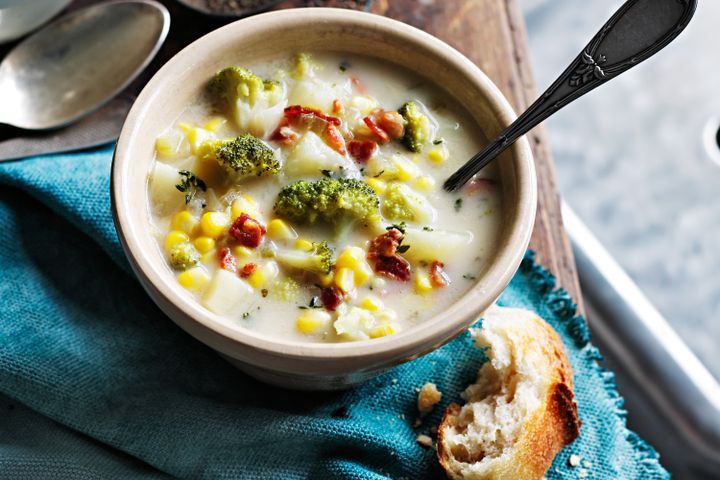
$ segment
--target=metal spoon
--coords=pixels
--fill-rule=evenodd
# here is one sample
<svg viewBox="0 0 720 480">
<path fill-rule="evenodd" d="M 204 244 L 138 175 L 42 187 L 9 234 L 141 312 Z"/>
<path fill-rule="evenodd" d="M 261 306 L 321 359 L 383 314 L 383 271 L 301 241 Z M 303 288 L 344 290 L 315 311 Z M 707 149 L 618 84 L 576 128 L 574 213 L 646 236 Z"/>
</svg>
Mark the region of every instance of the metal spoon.
<svg viewBox="0 0 720 480">
<path fill-rule="evenodd" d="M 570 103 L 649 58 L 669 44 L 685 29 L 695 12 L 698 0 L 628 0 L 612 17 L 582 52 L 539 99 L 482 151 L 473 157 L 444 183 L 445 191 L 457 190 L 513 143 L 540 123 Z"/>
<path fill-rule="evenodd" d="M 28 38 L 12 50 L 5 58 L 0 66 L 0 123 L 33 130 L 48 129 L 66 125 L 104 104 L 131 82 L 152 59 L 167 35 L 169 27 L 169 13 L 161 4 L 150 0 L 114 2 L 92 6 L 72 13 L 54 22 Z"/>
</svg>

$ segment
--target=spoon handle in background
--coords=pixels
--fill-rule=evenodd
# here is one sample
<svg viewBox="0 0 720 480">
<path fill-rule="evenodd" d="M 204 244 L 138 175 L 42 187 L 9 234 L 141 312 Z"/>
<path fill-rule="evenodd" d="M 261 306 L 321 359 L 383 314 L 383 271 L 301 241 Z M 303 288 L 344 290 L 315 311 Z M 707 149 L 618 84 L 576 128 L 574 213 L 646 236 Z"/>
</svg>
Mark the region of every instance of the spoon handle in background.
<svg viewBox="0 0 720 480">
<path fill-rule="evenodd" d="M 698 0 L 629 0 L 621 7 L 595 36 L 581 53 L 537 101 L 531 106 L 481 152 L 477 154 L 445 182 L 444 187 L 448 192 L 459 188 L 518 139 L 553 114 L 575 100 L 654 55 L 674 40 L 687 26 L 697 7 Z"/>
</svg>

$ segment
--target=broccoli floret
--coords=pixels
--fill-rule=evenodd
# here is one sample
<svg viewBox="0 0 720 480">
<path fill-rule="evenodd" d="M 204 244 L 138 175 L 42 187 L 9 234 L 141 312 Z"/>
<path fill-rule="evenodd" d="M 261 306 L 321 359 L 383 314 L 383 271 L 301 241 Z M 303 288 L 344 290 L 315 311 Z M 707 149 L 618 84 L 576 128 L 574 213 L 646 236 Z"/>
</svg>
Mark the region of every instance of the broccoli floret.
<svg viewBox="0 0 720 480">
<path fill-rule="evenodd" d="M 240 177 L 259 176 L 278 173 L 280 169 L 280 163 L 272 149 L 260 139 L 250 134 L 246 134 L 231 140 L 209 140 L 202 143 L 198 151 L 198 155 L 205 160 L 214 159 L 230 173 Z"/>
<path fill-rule="evenodd" d="M 177 245 L 171 249 L 169 254 L 172 267 L 177 270 L 185 270 L 197 264 L 200 259 L 200 253 L 189 243 L 185 242 Z"/>
<path fill-rule="evenodd" d="M 237 118 L 236 112 L 238 99 L 246 102 L 252 107 L 261 99 L 267 99 L 269 104 L 276 104 L 282 94 L 282 88 L 279 82 L 273 81 L 265 81 L 246 68 L 240 67 L 227 67 L 215 74 L 210 84 L 211 94 L 221 110 L 232 114 L 232 118 Z"/>
<path fill-rule="evenodd" d="M 431 220 L 434 216 L 435 212 L 433 208 L 423 196 L 417 193 L 406 185 L 399 183 L 390 183 L 387 188 L 385 194 L 382 204 L 382 213 L 388 220 L 397 221 L 426 222 Z"/>
<path fill-rule="evenodd" d="M 308 251 L 297 250 L 281 251 L 277 253 L 276 258 L 280 263 L 291 267 L 321 274 L 328 274 L 332 270 L 333 264 L 333 250 L 326 241 L 318 243 L 313 243 L 312 248 Z"/>
<path fill-rule="evenodd" d="M 297 223 L 312 224 L 319 220 L 334 224 L 338 224 L 347 219 L 356 220 L 365 220 L 378 212 L 379 200 L 375 192 L 366 182 L 354 179 L 336 179 L 332 178 L 313 182 L 305 181 L 299 181 L 286 186 L 280 191 L 274 210 L 279 215 Z"/>
<path fill-rule="evenodd" d="M 405 131 L 401 141 L 409 151 L 419 153 L 422 151 L 424 145 L 428 140 L 430 133 L 430 122 L 427 116 L 423 114 L 419 107 L 412 101 L 407 101 L 398 111 L 405 121 Z"/>
</svg>

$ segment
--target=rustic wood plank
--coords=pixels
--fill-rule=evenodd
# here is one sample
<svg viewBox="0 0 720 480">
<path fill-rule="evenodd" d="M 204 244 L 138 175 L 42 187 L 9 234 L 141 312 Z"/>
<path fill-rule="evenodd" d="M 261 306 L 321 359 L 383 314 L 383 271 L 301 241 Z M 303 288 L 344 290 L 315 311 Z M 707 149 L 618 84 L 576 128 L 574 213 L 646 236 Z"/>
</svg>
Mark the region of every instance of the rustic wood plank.
<svg viewBox="0 0 720 480">
<path fill-rule="evenodd" d="M 529 60 L 529 55 L 522 14 L 515 0 L 468 0 L 458 1 L 436 0 L 422 3 L 411 0 L 376 0 L 371 7 L 373 12 L 397 19 L 422 29 L 445 41 L 460 51 L 481 68 L 497 85 L 519 113 L 528 107 L 537 96 Z M 559 196 L 553 161 L 542 126 L 529 135 L 534 154 L 538 177 L 538 211 L 531 246 L 537 253 L 538 260 L 557 276 L 559 285 L 565 288 L 579 304 L 582 312 L 581 293 L 573 254 L 563 227 Z"/>
</svg>

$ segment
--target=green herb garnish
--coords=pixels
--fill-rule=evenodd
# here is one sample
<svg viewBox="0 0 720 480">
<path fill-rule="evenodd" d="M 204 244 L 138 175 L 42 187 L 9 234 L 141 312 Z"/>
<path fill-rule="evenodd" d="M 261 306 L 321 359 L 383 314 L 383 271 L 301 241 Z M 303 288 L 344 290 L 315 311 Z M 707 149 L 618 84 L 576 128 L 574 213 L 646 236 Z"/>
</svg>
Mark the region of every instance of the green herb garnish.
<svg viewBox="0 0 720 480">
<path fill-rule="evenodd" d="M 388 231 L 395 229 L 399 230 L 402 234 L 405 234 L 406 225 L 404 221 L 399 224 L 393 224 L 385 228 Z"/>
<path fill-rule="evenodd" d="M 183 182 L 174 186 L 181 192 L 185 194 L 185 204 L 189 204 L 197 194 L 198 190 L 205 192 L 207 187 L 204 181 L 191 172 L 186 170 L 183 170 L 179 172 Z M 203 203 L 203 209 L 205 206 Z"/>
</svg>

